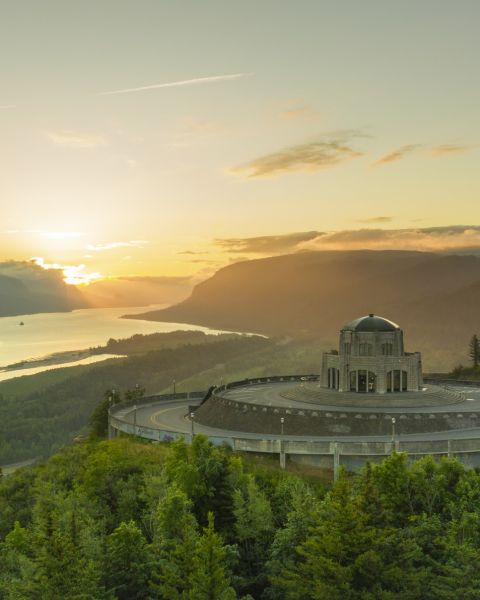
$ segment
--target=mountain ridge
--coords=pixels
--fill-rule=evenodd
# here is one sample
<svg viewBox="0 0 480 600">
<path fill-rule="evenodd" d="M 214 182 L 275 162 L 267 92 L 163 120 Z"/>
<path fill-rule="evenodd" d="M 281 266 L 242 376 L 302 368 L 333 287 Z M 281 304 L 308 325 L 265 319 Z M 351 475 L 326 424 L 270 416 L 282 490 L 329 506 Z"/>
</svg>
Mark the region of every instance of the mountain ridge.
<svg viewBox="0 0 480 600">
<path fill-rule="evenodd" d="M 431 368 L 451 368 L 455 362 L 468 362 L 467 349 L 469 337 L 480 329 L 480 256 L 411 251 L 356 250 L 305 252 L 240 262 L 222 268 L 210 278 L 198 284 L 187 299 L 166 309 L 139 314 L 134 318 L 191 323 L 223 329 L 258 332 L 263 334 L 329 338 L 335 342 L 338 331 L 344 323 L 358 316 L 372 312 L 392 319 L 405 330 L 408 350 L 422 350 Z"/>
</svg>

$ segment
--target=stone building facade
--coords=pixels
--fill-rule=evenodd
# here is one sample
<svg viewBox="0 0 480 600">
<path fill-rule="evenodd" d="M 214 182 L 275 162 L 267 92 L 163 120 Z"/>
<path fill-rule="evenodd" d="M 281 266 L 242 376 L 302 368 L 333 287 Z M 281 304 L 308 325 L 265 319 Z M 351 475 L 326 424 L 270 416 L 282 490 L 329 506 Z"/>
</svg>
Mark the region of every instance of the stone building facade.
<svg viewBox="0 0 480 600">
<path fill-rule="evenodd" d="M 384 318 L 371 314 L 352 321 L 344 326 L 340 332 L 339 348 L 338 353 L 332 352 L 323 354 L 320 382 L 321 387 L 333 389 L 344 392 L 376 393 L 380 394 L 397 392 L 418 391 L 423 385 L 421 357 L 420 352 L 408 353 L 404 351 L 403 332 L 398 325 Z"/>
</svg>

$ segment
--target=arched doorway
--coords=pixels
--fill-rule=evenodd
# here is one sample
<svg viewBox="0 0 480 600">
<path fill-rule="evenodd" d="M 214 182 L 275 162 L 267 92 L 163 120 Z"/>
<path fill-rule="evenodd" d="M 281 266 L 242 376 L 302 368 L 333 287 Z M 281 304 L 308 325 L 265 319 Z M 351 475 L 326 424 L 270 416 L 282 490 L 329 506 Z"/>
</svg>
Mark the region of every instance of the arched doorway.
<svg viewBox="0 0 480 600">
<path fill-rule="evenodd" d="M 386 381 L 386 392 L 399 392 L 408 390 L 408 375 L 407 371 L 403 370 L 394 370 L 387 372 Z"/>
<path fill-rule="evenodd" d="M 376 375 L 374 372 L 366 370 L 359 370 L 355 371 L 350 371 L 350 391 L 361 393 L 374 393 L 376 390 Z"/>
</svg>

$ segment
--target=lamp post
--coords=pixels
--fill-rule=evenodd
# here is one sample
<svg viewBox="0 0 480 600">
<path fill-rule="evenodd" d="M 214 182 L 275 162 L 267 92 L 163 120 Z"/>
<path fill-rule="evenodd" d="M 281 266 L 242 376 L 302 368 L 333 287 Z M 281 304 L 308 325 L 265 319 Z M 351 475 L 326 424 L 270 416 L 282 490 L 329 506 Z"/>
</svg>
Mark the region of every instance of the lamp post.
<svg viewBox="0 0 480 600">
<path fill-rule="evenodd" d="M 395 439 L 395 430 L 396 418 L 394 417 L 391 418 L 392 430 L 392 450 L 394 449 Z"/>
<path fill-rule="evenodd" d="M 175 397 L 176 393 L 176 381 L 177 380 L 173 379 L 173 394 Z"/>
<path fill-rule="evenodd" d="M 195 413 L 193 412 L 190 413 L 191 425 L 191 436 L 193 442 L 194 434 L 194 417 Z"/>
<path fill-rule="evenodd" d="M 134 408 L 134 414 L 133 418 L 134 430 L 134 434 L 136 433 L 137 419 L 137 406 L 135 403 Z"/>
<path fill-rule="evenodd" d="M 284 432 L 284 421 L 285 421 L 284 417 L 281 417 L 280 421 L 281 423 L 281 435 L 283 438 Z"/>
</svg>

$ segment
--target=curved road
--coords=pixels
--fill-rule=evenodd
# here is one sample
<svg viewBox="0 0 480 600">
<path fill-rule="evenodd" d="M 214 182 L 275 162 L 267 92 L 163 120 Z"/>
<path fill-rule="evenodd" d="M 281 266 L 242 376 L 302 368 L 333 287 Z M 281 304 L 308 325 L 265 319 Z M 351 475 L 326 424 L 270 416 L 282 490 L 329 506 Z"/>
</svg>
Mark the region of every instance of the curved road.
<svg viewBox="0 0 480 600">
<path fill-rule="evenodd" d="M 192 401 L 184 400 L 168 400 L 151 405 L 141 406 L 137 408 L 125 408 L 115 413 L 115 417 L 138 426 L 188 434 L 192 434 L 192 423 L 188 414 L 188 408 Z M 280 385 L 284 391 L 288 386 L 297 385 L 290 383 L 274 383 L 228 390 L 225 396 L 239 401 L 273 405 L 296 408 L 312 408 L 312 404 L 304 403 L 295 403 L 279 396 L 278 391 Z M 480 428 L 463 429 L 443 432 L 415 434 L 396 434 L 395 439 L 404 441 L 427 440 L 469 439 L 480 438 Z M 259 434 L 208 427 L 194 422 L 193 427 L 194 433 L 201 433 L 211 437 L 252 439 L 261 440 L 279 440 L 281 434 Z M 298 436 L 283 435 L 282 439 L 288 440 L 311 441 L 360 441 L 368 439 L 368 441 L 391 441 L 391 436 Z M 467 394 L 466 400 L 460 404 L 455 404 L 455 412 L 470 411 L 480 411 L 480 388 L 461 387 L 457 389 Z M 451 406 L 427 408 L 428 412 L 446 411 L 451 410 Z M 389 412 L 420 412 L 420 409 L 390 409 Z M 375 412 L 376 409 L 359 409 L 355 408 L 355 412 Z"/>
</svg>

